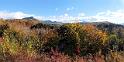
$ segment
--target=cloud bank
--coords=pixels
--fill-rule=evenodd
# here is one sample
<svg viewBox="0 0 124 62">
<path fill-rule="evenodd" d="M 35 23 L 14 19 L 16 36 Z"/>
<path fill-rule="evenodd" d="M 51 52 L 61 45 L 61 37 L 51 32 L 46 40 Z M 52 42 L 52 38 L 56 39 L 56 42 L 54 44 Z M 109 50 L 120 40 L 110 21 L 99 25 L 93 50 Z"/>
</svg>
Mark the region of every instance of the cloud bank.
<svg viewBox="0 0 124 62">
<path fill-rule="evenodd" d="M 83 21 L 88 22 L 97 22 L 108 21 L 114 23 L 124 23 L 124 10 L 119 10 L 113 11 L 107 10 L 109 11 L 99 12 L 95 15 L 93 16 L 86 16 L 85 13 L 80 13 L 76 15 L 78 16 L 72 16 L 68 14 L 67 13 L 59 16 L 47 16 L 49 17 L 42 16 L 38 16 L 30 14 L 27 14 L 23 12 L 19 11 L 15 12 L 1 11 L 0 12 L 0 18 L 11 19 L 11 18 L 18 19 L 23 19 L 21 18 L 32 16 L 40 20 L 49 20 L 61 22 L 66 23 L 70 22 L 69 23 L 75 22 L 79 22 Z"/>
<path fill-rule="evenodd" d="M 9 19 L 13 18 L 14 19 L 21 19 L 28 16 L 32 16 L 34 15 L 24 13 L 20 11 L 14 12 L 4 11 L 0 11 L 0 18 Z"/>
</svg>

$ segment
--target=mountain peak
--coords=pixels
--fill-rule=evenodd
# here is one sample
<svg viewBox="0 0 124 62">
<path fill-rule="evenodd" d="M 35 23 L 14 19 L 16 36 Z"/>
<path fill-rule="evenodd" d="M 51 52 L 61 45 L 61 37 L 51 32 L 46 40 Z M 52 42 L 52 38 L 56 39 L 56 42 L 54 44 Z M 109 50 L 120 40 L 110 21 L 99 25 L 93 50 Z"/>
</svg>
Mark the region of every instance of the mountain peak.
<svg viewBox="0 0 124 62">
<path fill-rule="evenodd" d="M 21 19 L 31 20 L 34 20 L 35 19 L 32 15 L 31 17 L 26 17 Z"/>
</svg>

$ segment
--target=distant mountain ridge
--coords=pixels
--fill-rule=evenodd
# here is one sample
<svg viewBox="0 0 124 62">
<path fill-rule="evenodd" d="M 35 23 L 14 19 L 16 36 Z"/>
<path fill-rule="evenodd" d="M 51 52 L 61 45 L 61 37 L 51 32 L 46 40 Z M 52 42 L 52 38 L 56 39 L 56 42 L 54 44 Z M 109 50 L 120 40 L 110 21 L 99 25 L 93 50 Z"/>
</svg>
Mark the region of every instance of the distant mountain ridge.
<svg viewBox="0 0 124 62">
<path fill-rule="evenodd" d="M 86 21 L 79 22 L 80 24 L 91 24 L 97 27 L 99 29 L 108 33 L 108 34 L 115 34 L 118 35 L 120 38 L 124 38 L 124 25 L 121 24 L 115 24 L 115 23 L 112 23 L 107 21 L 103 21 L 103 22 L 86 22 Z M 57 21 L 51 21 L 51 20 L 42 20 L 41 23 L 43 23 L 43 24 L 51 25 L 51 26 L 59 26 L 67 23 L 57 22 Z M 35 20 L 35 18 L 32 17 L 27 17 L 22 19 L 26 19 L 26 20 Z M 68 24 L 68 23 L 67 24 Z"/>
<path fill-rule="evenodd" d="M 30 17 L 26 17 L 21 19 L 32 20 L 38 20 L 32 16 Z"/>
<path fill-rule="evenodd" d="M 104 22 L 78 22 L 81 24 L 91 24 L 95 26 L 99 29 L 108 33 L 109 34 L 115 34 L 119 36 L 120 38 L 124 38 L 124 25 L 112 23 L 107 21 L 102 21 Z M 57 25 L 61 24 L 65 24 L 64 23 L 60 22 L 59 23 L 57 22 L 53 22 L 50 20 L 45 20 L 47 21 L 43 21 L 47 24 L 59 24 Z"/>
<path fill-rule="evenodd" d="M 111 23 L 112 22 L 93 22 L 92 24 L 94 25 L 99 29 L 108 33 L 109 34 L 114 34 L 118 35 L 119 38 L 124 38 L 124 25 Z"/>
<path fill-rule="evenodd" d="M 64 24 L 61 22 L 53 21 L 49 20 L 43 20 L 42 23 L 47 24 Z"/>
</svg>

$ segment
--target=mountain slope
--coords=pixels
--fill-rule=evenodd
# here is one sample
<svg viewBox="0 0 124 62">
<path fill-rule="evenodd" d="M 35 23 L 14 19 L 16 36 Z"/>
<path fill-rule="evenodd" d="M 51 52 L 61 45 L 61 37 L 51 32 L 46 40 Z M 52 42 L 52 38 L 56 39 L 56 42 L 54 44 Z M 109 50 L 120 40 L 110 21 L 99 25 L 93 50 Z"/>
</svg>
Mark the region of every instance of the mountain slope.
<svg viewBox="0 0 124 62">
<path fill-rule="evenodd" d="M 94 22 L 90 23 L 85 23 L 88 24 L 92 24 L 98 28 L 99 29 L 108 33 L 109 34 L 115 34 L 119 36 L 120 38 L 124 38 L 124 26 L 120 24 L 116 24 L 108 22 Z"/>
</svg>

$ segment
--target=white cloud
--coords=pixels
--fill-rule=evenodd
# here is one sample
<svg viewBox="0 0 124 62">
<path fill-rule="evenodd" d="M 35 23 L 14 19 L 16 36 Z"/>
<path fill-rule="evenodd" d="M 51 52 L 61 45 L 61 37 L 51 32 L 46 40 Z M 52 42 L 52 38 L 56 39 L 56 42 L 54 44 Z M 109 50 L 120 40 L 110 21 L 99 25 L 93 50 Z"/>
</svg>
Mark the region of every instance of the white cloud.
<svg viewBox="0 0 124 62">
<path fill-rule="evenodd" d="M 66 12 L 64 15 L 65 16 L 69 16 Z"/>
<path fill-rule="evenodd" d="M 108 21 L 114 23 L 124 23 L 124 10 L 110 11 L 109 9 L 108 11 L 100 12 L 99 11 L 96 15 L 92 16 L 87 16 L 83 13 L 76 14 L 78 15 L 76 16 L 72 16 L 67 13 L 64 14 L 59 16 L 47 16 L 49 17 L 42 16 L 38 16 L 30 14 L 27 14 L 19 11 L 15 12 L 1 11 L 0 12 L 0 18 L 11 19 L 9 18 L 20 19 L 26 17 L 32 16 L 40 20 L 49 20 L 61 22 L 67 23 L 70 22 L 70 23 L 75 22 L 81 22 L 82 19 L 82 21 L 93 22 L 97 22 Z"/>
<path fill-rule="evenodd" d="M 41 16 L 36 16 L 35 18 L 42 20 L 49 20 L 56 21 L 60 22 L 67 23 L 79 22 L 79 21 L 78 17 L 70 16 L 68 15 L 70 14 L 65 13 L 67 14 L 65 14 L 58 16 L 47 16 L 49 17 Z"/>
<path fill-rule="evenodd" d="M 24 13 L 19 11 L 15 12 L 2 11 L 0 11 L 0 18 L 11 19 L 9 18 L 19 19 L 23 18 L 27 16 L 32 16 L 34 15 L 26 14 Z"/>
<path fill-rule="evenodd" d="M 107 21 L 115 23 L 124 23 L 124 10 L 111 11 L 109 10 L 105 12 L 100 12 L 96 14 L 98 15 L 94 16 L 92 16 L 98 20 L 95 21 Z"/>
<path fill-rule="evenodd" d="M 82 17 L 86 15 L 83 13 L 80 13 L 77 15 Z"/>
<path fill-rule="evenodd" d="M 75 20 L 79 19 L 77 17 L 69 16 L 70 15 L 66 13 L 62 15 L 58 16 L 47 16 L 49 17 L 42 16 L 38 16 L 30 14 L 27 14 L 20 11 L 14 12 L 4 11 L 0 11 L 0 18 L 9 19 L 21 19 L 25 17 L 29 17 L 32 16 L 40 20 L 49 20 L 62 22 L 66 23 L 71 22 L 75 22 Z"/>
<path fill-rule="evenodd" d="M 73 7 L 69 8 L 66 8 L 67 11 L 70 11 L 76 9 Z"/>
</svg>

